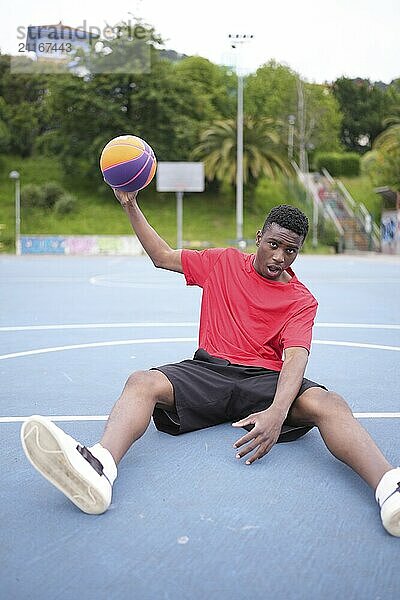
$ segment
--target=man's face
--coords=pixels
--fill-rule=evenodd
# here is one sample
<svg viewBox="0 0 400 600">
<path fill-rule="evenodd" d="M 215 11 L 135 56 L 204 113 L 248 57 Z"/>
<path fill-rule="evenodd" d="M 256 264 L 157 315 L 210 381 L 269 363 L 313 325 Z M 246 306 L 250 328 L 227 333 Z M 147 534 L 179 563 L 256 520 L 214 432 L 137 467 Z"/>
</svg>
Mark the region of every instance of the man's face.
<svg viewBox="0 0 400 600">
<path fill-rule="evenodd" d="M 278 281 L 287 281 L 284 272 L 293 262 L 297 256 L 304 240 L 303 237 L 272 222 L 262 235 L 258 230 L 256 240 L 257 250 L 253 266 L 258 273 L 267 279 Z"/>
</svg>

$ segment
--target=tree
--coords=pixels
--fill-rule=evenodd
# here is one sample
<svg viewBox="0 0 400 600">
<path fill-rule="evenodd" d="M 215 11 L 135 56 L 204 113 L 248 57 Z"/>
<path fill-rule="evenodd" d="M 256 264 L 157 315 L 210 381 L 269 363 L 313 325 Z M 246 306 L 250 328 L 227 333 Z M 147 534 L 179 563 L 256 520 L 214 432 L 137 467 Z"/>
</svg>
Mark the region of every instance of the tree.
<svg viewBox="0 0 400 600">
<path fill-rule="evenodd" d="M 10 133 L 8 125 L 8 113 L 7 106 L 3 98 L 0 96 L 0 152 L 5 152 L 9 149 L 10 139 Z"/>
<path fill-rule="evenodd" d="M 39 129 L 39 122 L 34 105 L 24 101 L 14 106 L 9 107 L 9 113 L 7 126 L 10 134 L 8 149 L 10 153 L 26 157 L 31 155 L 33 150 L 34 145 Z"/>
<path fill-rule="evenodd" d="M 45 108 L 48 83 L 48 76 L 31 74 L 25 75 L 11 72 L 10 65 L 10 57 L 6 55 L 0 55 L 0 95 L 1 101 L 0 112 L 2 139 L 0 143 L 2 150 L 25 157 L 30 155 L 33 151 L 36 139 L 45 128 L 46 120 Z"/>
<path fill-rule="evenodd" d="M 387 118 L 384 122 L 392 124 L 387 128 L 374 140 L 373 151 L 369 152 L 364 156 L 363 163 L 363 169 L 370 177 L 376 185 L 386 185 L 396 190 L 400 191 L 400 113 Z"/>
<path fill-rule="evenodd" d="M 245 89 L 244 100 L 246 113 L 255 118 L 268 117 L 276 121 L 279 120 L 286 123 L 288 115 L 297 113 L 297 90 L 296 83 L 299 76 L 288 67 L 271 60 L 257 69 L 256 73 L 247 77 Z"/>
<path fill-rule="evenodd" d="M 217 65 L 204 58 L 197 56 L 192 56 L 184 59 L 176 63 L 175 71 L 178 77 L 189 87 L 195 86 L 204 95 L 209 99 L 214 113 L 213 120 L 219 118 L 224 119 L 233 117 L 236 111 L 236 99 L 237 79 L 235 74 L 230 71 L 227 67 Z"/>
<path fill-rule="evenodd" d="M 385 153 L 396 152 L 400 150 L 400 97 L 399 102 L 394 108 L 393 112 L 383 120 L 383 125 L 387 128 L 380 134 L 379 134 L 374 143 L 374 149 Z"/>
<path fill-rule="evenodd" d="M 235 103 L 235 96 L 226 102 L 226 86 L 230 85 L 234 92 L 235 85 L 227 70 L 199 57 L 192 57 L 176 62 L 161 58 L 155 44 L 161 45 L 162 40 L 156 36 L 152 28 L 147 29 L 150 42 L 151 71 L 133 72 L 131 63 L 125 64 L 126 70 L 119 68 L 111 73 L 104 72 L 105 62 L 110 55 L 122 67 L 124 54 L 129 55 L 132 33 L 126 24 L 121 24 L 116 39 L 106 45 L 114 52 L 98 59 L 91 54 L 85 64 L 89 71 L 84 77 L 68 74 L 48 78 L 48 92 L 46 96 L 47 121 L 46 127 L 37 141 L 36 148 L 41 152 L 47 152 L 59 155 L 67 172 L 87 177 L 93 181 L 99 177 L 98 158 L 102 148 L 111 138 L 121 134 L 132 133 L 145 139 L 154 149 L 159 160 L 186 160 L 197 142 L 201 131 L 215 120 L 232 114 Z"/>
<path fill-rule="evenodd" d="M 156 59 L 153 63 L 151 74 L 143 75 L 135 79 L 135 83 L 131 96 L 131 110 L 128 116 L 131 120 L 136 122 L 139 130 L 152 146 L 160 160 L 187 160 L 191 151 L 197 142 L 202 128 L 212 122 L 218 115 L 212 99 L 202 83 L 195 80 L 191 83 L 187 79 L 187 75 L 182 76 L 179 63 L 172 63 L 166 60 Z"/>
<path fill-rule="evenodd" d="M 245 116 L 243 126 L 244 137 L 243 150 L 243 182 L 252 184 L 262 175 L 273 178 L 279 173 L 289 174 L 289 168 L 285 159 L 282 155 L 279 143 L 279 135 L 276 124 L 269 118 L 262 118 L 257 121 L 253 117 Z M 192 154 L 193 158 L 198 158 L 204 160 L 206 177 L 210 180 L 226 181 L 233 186 L 236 180 L 237 158 L 236 154 L 237 148 L 237 123 L 235 119 L 216 121 L 212 126 L 203 131 L 200 138 L 200 142 Z"/>
<path fill-rule="evenodd" d="M 306 141 L 310 154 L 317 152 L 335 152 L 341 150 L 340 137 L 340 133 L 342 121 L 342 116 L 338 102 L 327 85 L 305 83 L 305 90 L 306 112 Z"/>
<path fill-rule="evenodd" d="M 389 154 L 393 152 L 400 152 L 400 118 L 398 123 L 395 123 L 392 117 L 391 122 L 394 124 L 386 129 L 376 138 L 373 146 L 374 150 L 382 152 L 385 154 Z"/>
<path fill-rule="evenodd" d="M 389 94 L 381 86 L 364 79 L 350 79 L 342 76 L 334 82 L 332 86 L 333 93 L 338 100 L 343 116 L 343 120 L 341 132 L 341 140 L 344 146 L 350 150 L 363 153 L 371 149 L 375 138 L 384 130 L 383 119 L 389 114 L 392 101 Z"/>
<path fill-rule="evenodd" d="M 375 186 L 387 186 L 395 190 L 400 191 L 400 150 L 388 153 L 388 154 L 379 150 L 372 150 L 364 155 L 362 159 L 362 169 L 370 178 Z"/>
<path fill-rule="evenodd" d="M 296 117 L 295 132 L 295 147 L 299 142 L 298 88 L 300 80 L 299 75 L 286 66 L 280 64 L 275 61 L 270 61 L 258 69 L 254 75 L 250 75 L 246 78 L 245 95 L 244 101 L 246 113 L 257 119 L 261 117 L 268 117 L 283 124 L 282 131 L 282 142 L 287 150 L 288 130 L 288 118 L 290 114 Z M 316 151 L 336 151 L 340 149 L 339 133 L 340 135 L 341 115 L 339 105 L 327 85 L 303 83 L 304 95 L 306 107 L 305 138 L 305 143 Z"/>
<path fill-rule="evenodd" d="M 103 87 L 96 85 L 96 77 L 88 81 L 73 75 L 59 75 L 52 80 L 49 89 L 48 105 L 51 117 L 48 123 L 48 130 L 40 141 L 43 150 L 46 141 L 50 140 L 50 152 L 56 150 L 62 161 L 65 171 L 76 176 L 87 176 L 98 172 L 98 159 L 101 148 L 113 136 L 127 132 L 125 113 L 121 109 L 121 100 L 115 95 L 115 86 L 111 86 L 107 95 Z"/>
</svg>

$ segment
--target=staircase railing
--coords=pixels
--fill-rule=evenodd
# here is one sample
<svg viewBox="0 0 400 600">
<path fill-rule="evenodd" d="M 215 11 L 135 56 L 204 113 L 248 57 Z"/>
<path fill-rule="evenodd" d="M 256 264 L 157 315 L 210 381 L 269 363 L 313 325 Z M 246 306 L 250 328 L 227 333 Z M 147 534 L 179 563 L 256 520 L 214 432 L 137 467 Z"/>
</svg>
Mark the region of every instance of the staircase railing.
<svg viewBox="0 0 400 600">
<path fill-rule="evenodd" d="M 360 224 L 363 231 L 369 236 L 370 248 L 379 251 L 380 249 L 380 229 L 376 223 L 374 222 L 371 214 L 362 202 L 358 203 L 355 202 L 350 193 L 343 183 L 340 179 L 336 180 L 337 185 L 348 202 L 352 205 L 354 216 Z"/>
<path fill-rule="evenodd" d="M 291 164 L 299 180 L 311 196 L 313 201 L 318 208 L 318 212 L 322 213 L 323 217 L 330 220 L 334 226 L 338 235 L 337 248 L 338 253 L 343 252 L 344 248 L 344 230 L 331 207 L 322 203 L 318 195 L 318 191 L 315 185 L 311 185 L 310 176 L 302 172 L 296 162 L 292 159 Z"/>
</svg>

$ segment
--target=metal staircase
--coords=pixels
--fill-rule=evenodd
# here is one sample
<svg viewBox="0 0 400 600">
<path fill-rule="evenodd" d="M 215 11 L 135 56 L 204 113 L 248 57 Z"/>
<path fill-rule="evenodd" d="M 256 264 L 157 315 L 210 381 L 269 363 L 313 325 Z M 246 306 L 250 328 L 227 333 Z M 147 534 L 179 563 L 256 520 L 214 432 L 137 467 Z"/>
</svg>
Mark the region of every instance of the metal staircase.
<svg viewBox="0 0 400 600">
<path fill-rule="evenodd" d="M 338 252 L 351 252 L 380 251 L 380 231 L 363 203 L 357 203 L 341 181 L 333 178 L 326 169 L 322 169 L 322 175 L 318 173 L 302 173 L 297 166 L 293 164 L 299 179 L 311 196 L 319 214 L 333 223 L 337 232 L 338 246 Z"/>
<path fill-rule="evenodd" d="M 380 251 L 380 231 L 378 226 L 374 222 L 371 215 L 366 208 L 363 203 L 357 203 L 342 182 L 338 179 L 334 180 L 326 169 L 323 169 L 324 183 L 327 189 L 326 193 L 328 202 L 341 225 L 343 229 L 343 250 L 348 252 Z"/>
</svg>

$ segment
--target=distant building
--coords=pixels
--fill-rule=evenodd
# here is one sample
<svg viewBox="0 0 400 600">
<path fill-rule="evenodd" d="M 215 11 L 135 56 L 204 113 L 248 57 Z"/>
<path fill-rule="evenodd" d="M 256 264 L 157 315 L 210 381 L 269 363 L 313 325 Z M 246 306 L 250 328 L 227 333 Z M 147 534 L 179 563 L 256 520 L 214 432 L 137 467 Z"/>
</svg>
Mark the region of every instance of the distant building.
<svg viewBox="0 0 400 600">
<path fill-rule="evenodd" d="M 81 50 L 85 53 L 89 52 L 92 41 L 98 38 L 99 36 L 78 28 L 74 28 L 64 25 L 60 21 L 58 24 L 48 25 L 31 25 L 28 27 L 26 41 L 26 50 L 35 54 L 38 59 L 65 61 L 72 60 L 77 50 Z"/>
<path fill-rule="evenodd" d="M 159 49 L 158 51 L 160 58 L 162 58 L 168 60 L 172 62 L 178 62 L 185 59 L 186 58 L 188 58 L 188 55 L 176 52 L 175 50 L 167 49 Z"/>
</svg>

